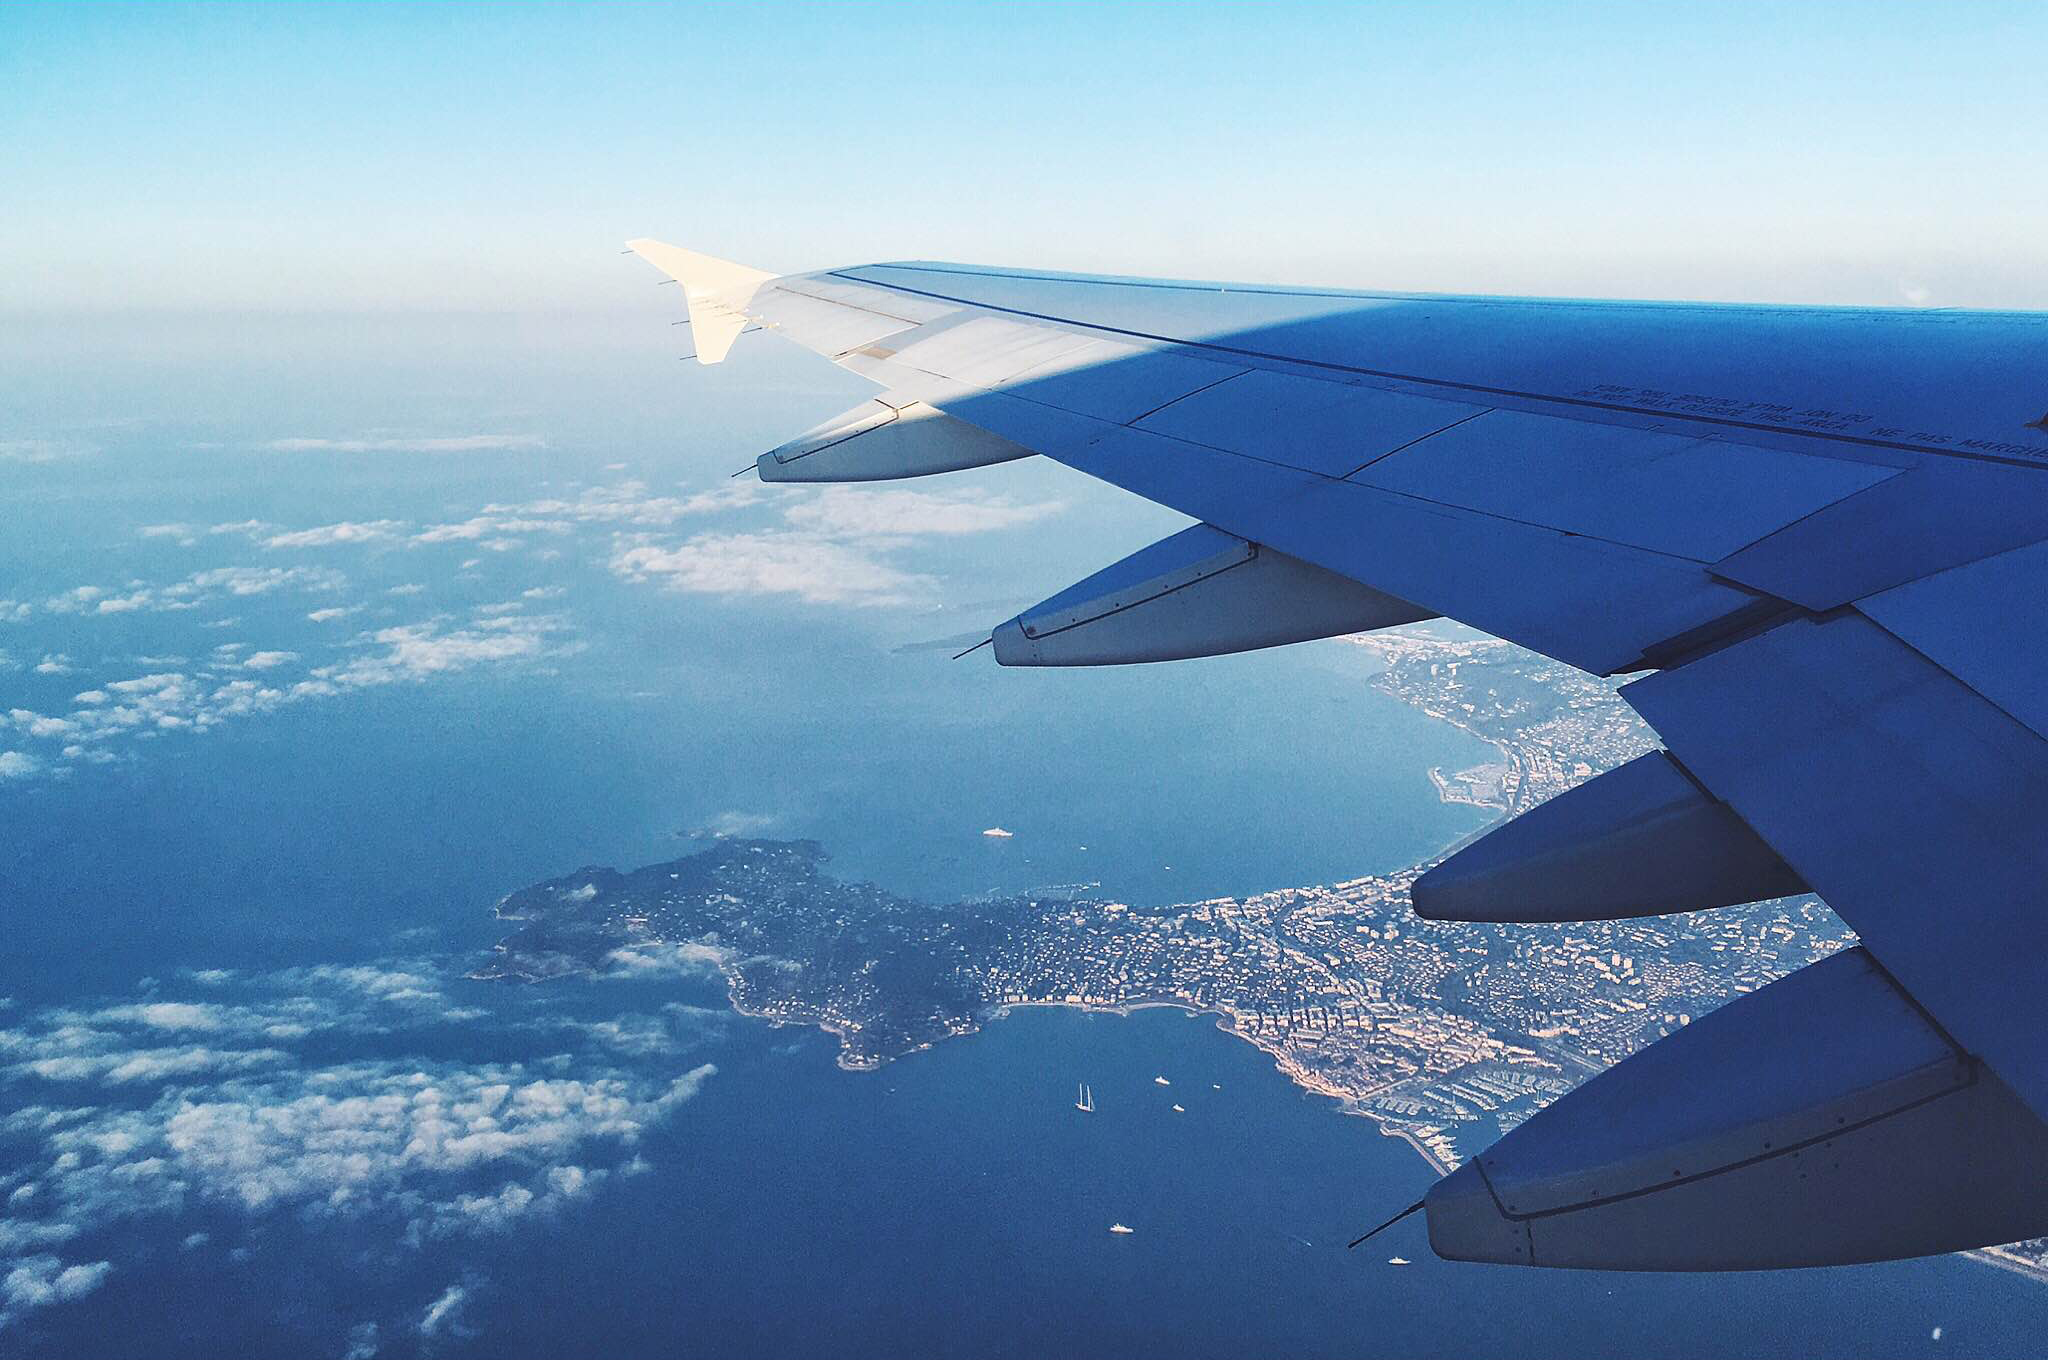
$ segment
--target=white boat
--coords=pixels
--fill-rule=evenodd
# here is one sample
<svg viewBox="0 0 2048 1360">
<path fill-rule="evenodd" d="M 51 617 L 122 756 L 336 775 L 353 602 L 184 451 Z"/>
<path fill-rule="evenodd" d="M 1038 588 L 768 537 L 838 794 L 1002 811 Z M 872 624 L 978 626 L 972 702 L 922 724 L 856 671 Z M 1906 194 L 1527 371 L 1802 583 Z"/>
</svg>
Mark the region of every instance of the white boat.
<svg viewBox="0 0 2048 1360">
<path fill-rule="evenodd" d="M 1110 1224 L 1109 1233 L 1116 1235 L 1128 1235 L 1134 1233 L 1135 1230 L 1118 1222 Z"/>
<path fill-rule="evenodd" d="M 1085 1083 L 1080 1083 L 1077 1088 L 1077 1099 L 1075 1107 L 1078 1111 L 1091 1113 L 1095 1111 L 1095 1106 L 1092 1095 L 1092 1089 Z"/>
<path fill-rule="evenodd" d="M 1162 1075 L 1154 1077 L 1155 1084 L 1165 1087 L 1171 1085 L 1170 1081 Z"/>
<path fill-rule="evenodd" d="M 1185 1112 L 1184 1107 L 1177 1103 L 1171 1107 L 1174 1112 Z"/>
</svg>

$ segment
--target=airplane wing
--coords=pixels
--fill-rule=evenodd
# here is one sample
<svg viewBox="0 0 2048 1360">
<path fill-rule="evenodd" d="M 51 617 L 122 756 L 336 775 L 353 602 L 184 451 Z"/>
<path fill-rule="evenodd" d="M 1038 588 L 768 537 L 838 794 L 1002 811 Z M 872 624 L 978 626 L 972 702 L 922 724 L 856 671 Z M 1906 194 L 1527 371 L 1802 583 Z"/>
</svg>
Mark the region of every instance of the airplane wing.
<svg viewBox="0 0 2048 1360">
<path fill-rule="evenodd" d="M 1427 917 L 1491 921 L 1595 919 L 1717 907 L 1813 890 L 1858 931 L 1863 944 L 1740 999 L 1590 1080 L 1438 1185 L 1426 1202 L 1433 1246 L 1446 1256 L 1527 1264 L 1642 1269 L 1724 1269 L 1888 1259 L 2048 1234 L 2048 978 L 2048 669 L 2048 315 L 1521 299 L 1285 289 L 894 262 L 777 278 L 651 241 L 630 247 L 684 283 L 706 363 L 750 325 L 771 329 L 878 384 L 878 397 L 759 459 L 766 481 L 848 481 L 924 475 L 1041 454 L 1200 520 L 997 627 L 996 660 L 1009 665 L 1107 664 L 1220 654 L 1445 615 L 1599 675 L 1650 672 L 1621 690 L 1667 744 L 1498 828 L 1418 880 L 1414 905 Z"/>
</svg>

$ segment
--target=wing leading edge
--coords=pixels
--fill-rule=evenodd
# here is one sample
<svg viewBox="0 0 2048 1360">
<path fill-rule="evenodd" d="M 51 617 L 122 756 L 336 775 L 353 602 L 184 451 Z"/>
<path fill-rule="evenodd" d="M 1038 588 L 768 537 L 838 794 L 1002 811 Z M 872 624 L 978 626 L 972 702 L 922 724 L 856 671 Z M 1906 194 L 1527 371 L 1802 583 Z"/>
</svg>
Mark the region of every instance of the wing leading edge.
<svg viewBox="0 0 2048 1360">
<path fill-rule="evenodd" d="M 1583 786 L 1473 845 L 1417 882 L 1418 908 L 1471 920 L 1585 919 L 1722 905 L 1812 887 L 1862 935 L 1864 946 L 1743 998 L 1573 1091 L 1439 1186 L 1428 1203 L 1431 1239 L 1442 1255 L 1523 1263 L 1647 1269 L 1713 1269 L 1880 1259 L 2048 1234 L 2048 1196 L 2030 1195 L 2023 1159 L 2048 1148 L 2047 842 L 2029 824 L 2048 791 L 2048 696 L 2039 666 L 2048 557 L 2047 317 L 2037 314 L 1704 306 L 1327 292 L 895 263 L 777 278 L 648 241 L 631 247 L 685 284 L 701 357 L 716 360 L 745 327 L 771 328 L 887 389 L 879 401 L 774 454 L 776 479 L 858 480 L 970 467 L 1036 452 L 1195 517 L 1202 525 L 1114 565 L 995 630 L 1004 664 L 1098 664 L 1212 654 L 1443 614 L 1598 674 L 1656 671 L 1622 690 L 1670 749 Z"/>
</svg>

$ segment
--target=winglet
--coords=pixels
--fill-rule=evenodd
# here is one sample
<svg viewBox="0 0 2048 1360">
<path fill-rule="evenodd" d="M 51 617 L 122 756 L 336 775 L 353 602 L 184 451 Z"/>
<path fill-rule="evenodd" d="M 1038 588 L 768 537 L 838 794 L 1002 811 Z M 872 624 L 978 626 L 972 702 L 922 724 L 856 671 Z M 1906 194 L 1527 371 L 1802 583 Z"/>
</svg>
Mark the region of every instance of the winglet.
<svg viewBox="0 0 2048 1360">
<path fill-rule="evenodd" d="M 698 362 L 711 365 L 722 360 L 739 334 L 749 325 L 746 307 L 759 287 L 778 276 L 644 237 L 626 243 L 629 249 L 681 284 L 686 295 Z"/>
</svg>

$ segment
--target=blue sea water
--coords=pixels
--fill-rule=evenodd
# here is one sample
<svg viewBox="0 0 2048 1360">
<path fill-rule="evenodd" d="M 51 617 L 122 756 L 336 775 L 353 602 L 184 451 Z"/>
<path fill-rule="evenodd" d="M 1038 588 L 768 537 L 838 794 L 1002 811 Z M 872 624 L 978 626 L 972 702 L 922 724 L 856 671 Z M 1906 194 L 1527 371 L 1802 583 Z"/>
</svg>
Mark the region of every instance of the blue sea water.
<svg viewBox="0 0 2048 1360">
<path fill-rule="evenodd" d="M 822 841 L 837 873 L 936 898 L 1081 880 L 1147 903 L 1330 880 L 1411 863 L 1475 827 L 1479 813 L 1437 803 L 1424 771 L 1484 761 L 1490 749 L 1370 689 L 1371 656 L 1341 642 L 1169 667 L 1037 674 L 949 660 L 946 646 L 1176 525 L 1172 518 L 1035 461 L 944 484 L 979 507 L 1059 507 L 981 532 L 847 531 L 831 541 L 918 582 L 903 601 L 818 601 L 774 589 L 678 590 L 620 572 L 622 548 L 709 534 L 812 542 L 773 499 L 656 527 L 590 521 L 501 550 L 411 541 L 422 526 L 635 482 L 649 495 L 695 495 L 763 448 L 865 393 L 767 349 L 715 376 L 677 372 L 650 317 L 537 325 L 466 320 L 262 322 L 17 338 L 0 413 L 67 451 L 1 465 L 0 597 L 31 605 L 0 629 L 2 711 L 62 715 L 82 690 L 155 671 L 199 671 L 220 641 L 298 655 L 277 672 L 381 654 L 380 628 L 486 636 L 493 610 L 550 619 L 538 650 L 118 743 L 115 763 L 68 762 L 19 722 L 0 744 L 42 753 L 36 775 L 0 780 L 0 1020 L 10 1025 L 135 998 L 194 1000 L 201 969 L 267 978 L 312 965 L 428 961 L 457 1018 L 318 1033 L 292 1052 L 308 1071 L 411 1061 L 447 1076 L 486 1062 L 573 1074 L 590 1058 L 561 1027 L 722 1001 L 705 979 L 496 988 L 458 978 L 497 933 L 487 908 L 501 893 L 587 863 L 634 866 L 690 852 L 687 830 L 725 825 Z M 709 1061 L 718 1071 L 560 1211 L 469 1234 L 402 1242 L 383 1219 L 335 1218 L 310 1201 L 259 1212 L 194 1191 L 176 1212 L 103 1209 L 63 1251 L 112 1267 L 91 1293 L 0 1321 L 0 1349 L 45 1354 L 381 1353 L 601 1355 L 1204 1354 L 1605 1355 L 2032 1354 L 2048 1329 L 2048 1287 L 1956 1259 L 1837 1271 L 1694 1279 L 1538 1273 L 1436 1263 L 1412 1221 L 1353 1254 L 1341 1242 L 1422 1193 L 1430 1173 L 1409 1149 L 1292 1086 L 1256 1051 L 1197 1017 L 1028 1010 L 871 1074 L 839 1071 L 825 1036 L 736 1019 L 607 1064 L 650 1082 Z M 321 567 L 340 584 L 210 598 L 203 608 L 66 613 L 46 603 L 83 584 L 119 593 L 226 567 Z M 258 519 L 283 532 L 342 522 L 403 521 L 388 539 L 301 552 L 210 527 Z M 50 1085 L 10 1067 L 0 1086 L 0 1117 L 28 1106 L 142 1106 L 132 1090 Z M 373 446 L 400 435 L 535 432 L 536 444 L 411 456 Z M 339 633 L 306 617 L 317 606 L 357 609 Z M 169 1085 L 166 1109 L 228 1088 Z M 1071 1108 L 1076 1081 L 1094 1085 L 1096 1114 Z M 279 439 L 371 446 L 279 451 Z"/>
</svg>

